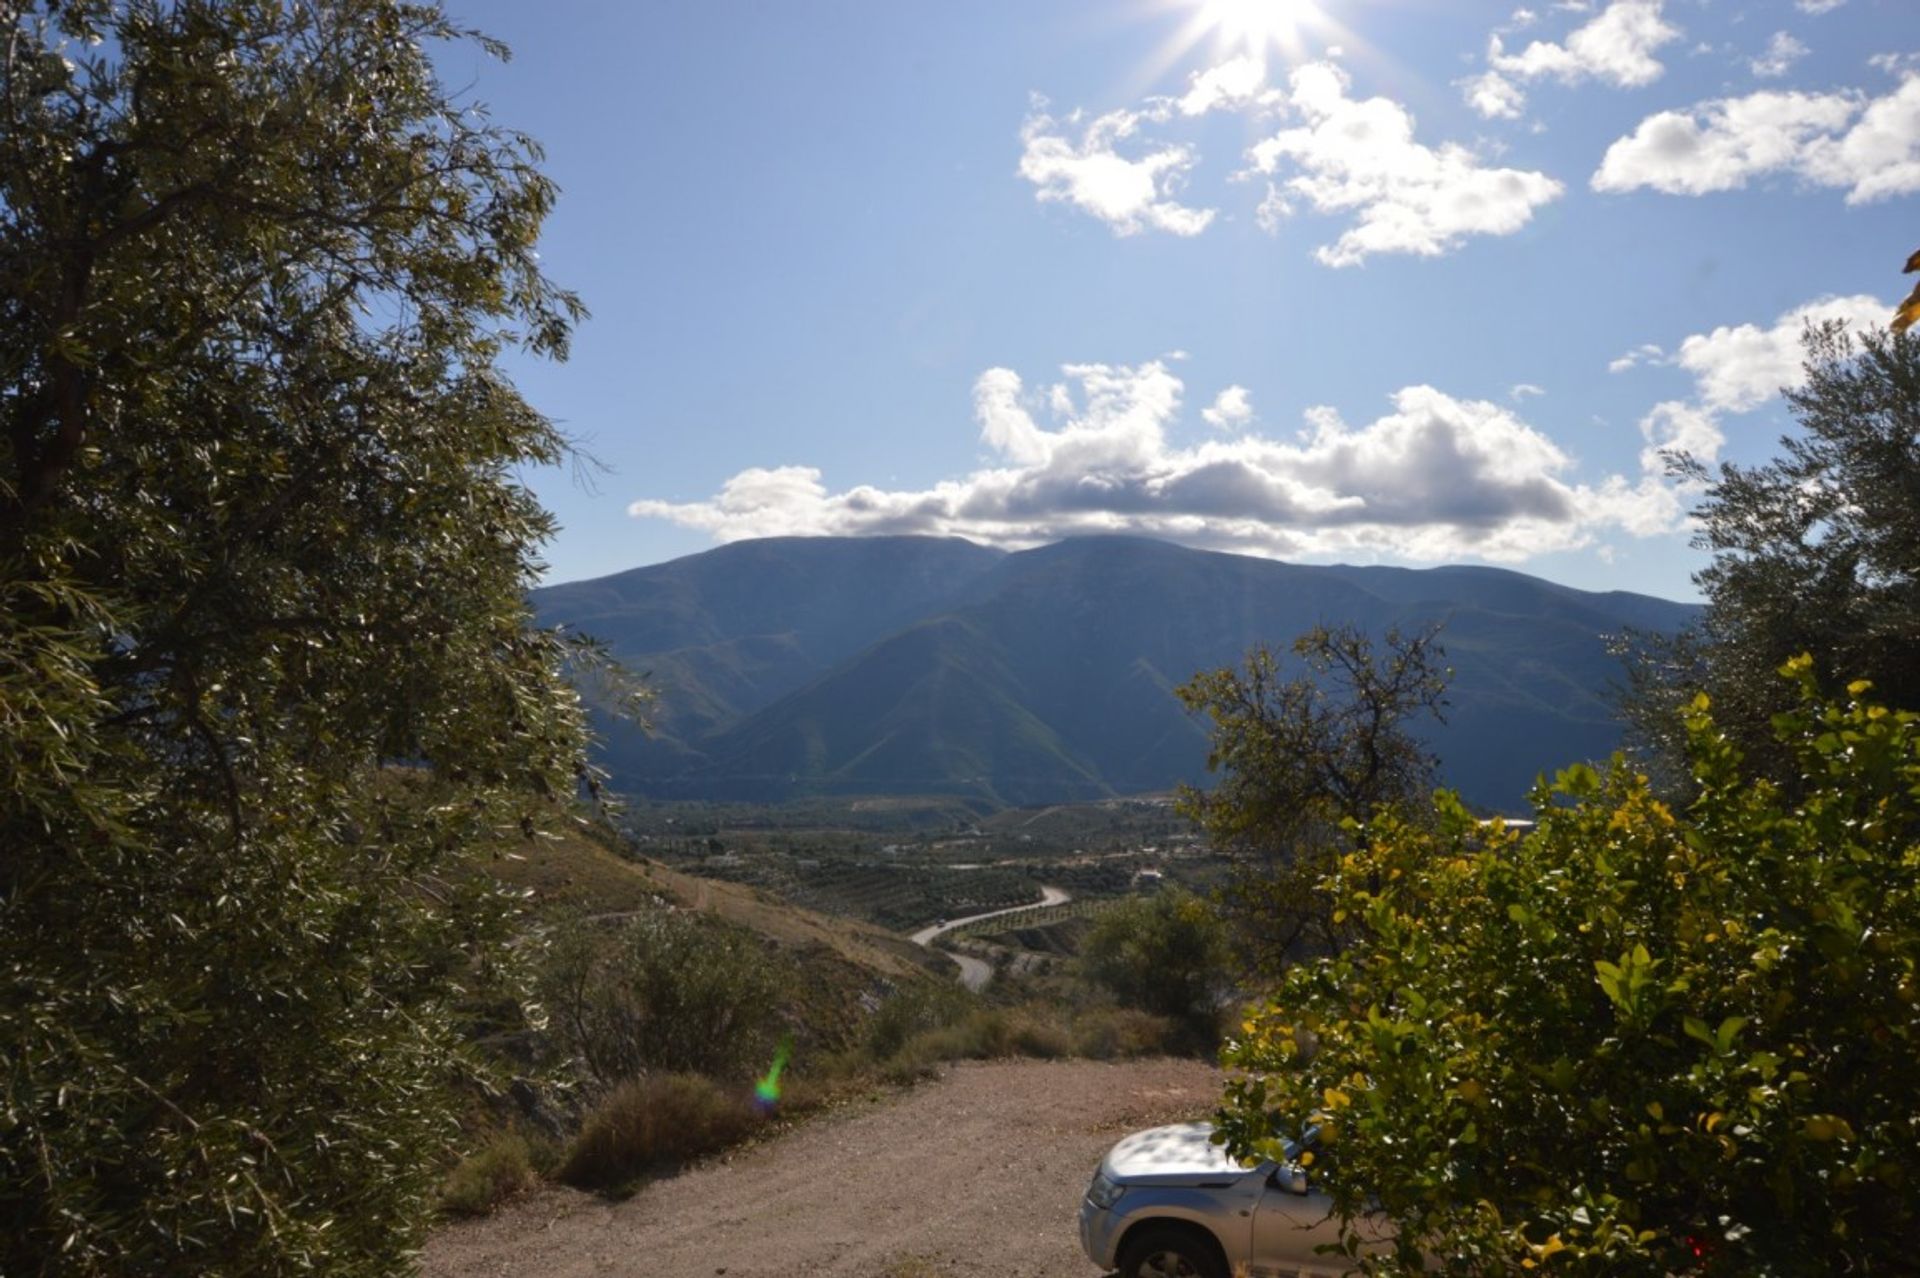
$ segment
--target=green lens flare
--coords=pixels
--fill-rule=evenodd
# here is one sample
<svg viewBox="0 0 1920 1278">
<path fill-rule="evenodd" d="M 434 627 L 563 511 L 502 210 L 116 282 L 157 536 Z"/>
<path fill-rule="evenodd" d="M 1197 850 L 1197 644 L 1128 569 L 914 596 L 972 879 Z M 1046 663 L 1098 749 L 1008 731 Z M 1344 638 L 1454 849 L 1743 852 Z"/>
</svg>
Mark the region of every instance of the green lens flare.
<svg viewBox="0 0 1920 1278">
<path fill-rule="evenodd" d="M 771 1104 L 777 1101 L 780 1095 L 780 1076 L 790 1057 L 791 1043 L 790 1039 L 783 1039 L 777 1048 L 769 1070 L 755 1085 L 755 1095 L 762 1103 Z"/>
</svg>

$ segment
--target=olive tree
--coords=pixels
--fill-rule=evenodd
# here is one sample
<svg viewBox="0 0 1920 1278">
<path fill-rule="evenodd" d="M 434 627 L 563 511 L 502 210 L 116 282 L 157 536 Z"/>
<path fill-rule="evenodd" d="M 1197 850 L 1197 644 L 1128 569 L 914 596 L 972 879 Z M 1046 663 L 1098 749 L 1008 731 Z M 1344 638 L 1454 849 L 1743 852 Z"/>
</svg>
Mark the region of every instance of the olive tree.
<svg viewBox="0 0 1920 1278">
<path fill-rule="evenodd" d="M 1418 1272 L 1421 1252 L 1468 1273 L 1664 1274 L 1682 1268 L 1741 1275 L 1909 1273 L 1920 1224 L 1920 1123 L 1912 1100 L 1920 1086 L 1920 717 L 1880 706 L 1863 680 L 1834 703 L 1817 698 L 1808 657 L 1786 666 L 1800 699 L 1775 728 L 1800 774 L 1796 797 L 1754 772 L 1699 697 L 1685 715 L 1695 801 L 1672 810 L 1628 767 L 1570 769 L 1536 795 L 1533 833 L 1481 826 L 1447 798 L 1428 828 L 1388 822 L 1334 866 L 1323 885 L 1337 908 L 1365 921 L 1360 940 L 1344 954 L 1292 970 L 1225 1053 L 1243 1075 L 1229 1087 L 1221 1129 L 1236 1152 L 1274 1156 L 1310 1122 L 1321 1128 L 1306 1156 L 1350 1227 L 1371 1209 L 1391 1215 L 1403 1248 L 1365 1261 L 1369 1272 Z"/>
<path fill-rule="evenodd" d="M 530 831 L 576 786 L 584 730 L 556 638 L 530 630 L 524 596 L 552 521 L 516 476 L 564 455 L 565 443 L 497 367 L 508 347 L 561 357 L 580 306 L 541 275 L 533 245 L 554 197 L 533 145 L 447 93 L 434 74 L 435 47 L 464 36 L 433 3 L 374 0 L 25 0 L 5 6 L 0 118 L 0 1272 L 387 1273 L 418 1239 L 433 1166 L 450 1133 L 461 993 L 497 975 L 504 906 L 467 867 L 477 846 Z"/>
<path fill-rule="evenodd" d="M 1695 543 L 1713 558 L 1694 578 L 1707 603 L 1699 624 L 1687 635 L 1635 635 L 1628 644 L 1629 676 L 1623 704 L 1634 738 L 1658 779 L 1682 760 L 1679 712 L 1699 689 L 1713 697 L 1716 716 L 1762 771 L 1791 782 L 1793 761 L 1773 740 L 1771 717 L 1792 707 L 1792 692 L 1771 673 L 1794 654 L 1807 653 L 1824 681 L 1870 678 L 1887 705 L 1920 708 L 1920 334 L 1850 331 L 1837 322 L 1807 330 L 1805 385 L 1784 394 L 1799 429 L 1781 441 L 1780 456 L 1760 466 L 1726 463 L 1714 470 L 1682 455 L 1675 463 L 1702 488 Z"/>
</svg>

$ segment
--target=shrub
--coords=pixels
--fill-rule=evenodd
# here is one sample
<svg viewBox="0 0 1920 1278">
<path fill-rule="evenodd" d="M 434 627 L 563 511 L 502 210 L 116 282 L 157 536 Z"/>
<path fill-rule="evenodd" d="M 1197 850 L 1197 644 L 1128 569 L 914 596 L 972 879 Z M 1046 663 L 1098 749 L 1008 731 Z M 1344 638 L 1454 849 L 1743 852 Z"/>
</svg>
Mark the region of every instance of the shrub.
<svg viewBox="0 0 1920 1278">
<path fill-rule="evenodd" d="M 1074 1019 L 1072 1033 L 1073 1054 L 1097 1060 L 1119 1059 L 1168 1053 L 1184 1038 L 1182 1028 L 1167 1018 L 1129 1008 L 1088 1009 Z"/>
<path fill-rule="evenodd" d="M 1705 1242 L 1711 1272 L 1728 1274 L 1911 1273 L 1920 1218 L 1920 1150 L 1913 1109 L 1920 1086 L 1920 717 L 1868 703 L 1858 682 L 1841 705 L 1816 701 L 1806 659 L 1787 664 L 1804 700 L 1774 726 L 1799 775 L 1791 789 L 1759 779 L 1698 698 L 1686 719 L 1695 802 L 1676 813 L 1621 763 L 1605 775 L 1575 767 L 1535 798 L 1538 826 L 1528 838 L 1479 827 L 1455 801 L 1443 799 L 1433 830 L 1387 820 L 1327 880 L 1334 905 L 1362 926 L 1348 953 L 1294 969 L 1227 1056 L 1250 1076 L 1230 1086 L 1221 1124 L 1235 1153 L 1276 1155 L 1303 1120 L 1324 1125 L 1315 1167 L 1345 1220 L 1379 1207 L 1463 1272 L 1507 1274 L 1548 1261 L 1563 1272 L 1653 1275 L 1692 1261 L 1688 1238 Z"/>
<path fill-rule="evenodd" d="M 557 1032 L 597 1080 L 612 1084 L 647 1071 L 694 1072 L 734 1079 L 762 1066 L 773 1041 L 784 967 L 759 941 L 717 922 L 664 907 L 610 927 L 578 922 L 560 929 L 548 953 L 542 984 Z"/>
<path fill-rule="evenodd" d="M 476 1216 L 489 1214 L 505 1201 L 533 1187 L 539 1180 L 532 1149 L 526 1139 L 517 1133 L 502 1133 L 495 1136 L 479 1149 L 462 1159 L 448 1174 L 441 1187 L 439 1201 L 442 1210 L 453 1215 Z"/>
<path fill-rule="evenodd" d="M 606 1191 L 621 1189 L 646 1173 L 674 1166 L 735 1145 L 752 1133 L 763 1119 L 745 1092 L 725 1089 L 708 1078 L 695 1074 L 671 1073 L 631 1079 L 614 1088 L 588 1118 L 568 1150 L 558 1173 L 561 1180 L 576 1187 Z"/>
<path fill-rule="evenodd" d="M 1110 991 L 1122 1004 L 1176 1022 L 1199 1044 L 1210 1047 L 1217 1039 L 1219 1008 L 1227 987 L 1228 947 L 1221 919 L 1208 903 L 1184 889 L 1167 888 L 1150 897 L 1130 899 L 1102 913 L 1087 936 L 1082 953 L 1083 968 L 1089 978 Z"/>
<path fill-rule="evenodd" d="M 898 1054 L 909 1040 L 922 1033 L 954 1024 L 980 1008 L 981 1000 L 961 986 L 921 982 L 901 988 L 886 1000 L 874 1014 L 867 1031 L 867 1048 L 874 1059 L 884 1061 Z"/>
</svg>

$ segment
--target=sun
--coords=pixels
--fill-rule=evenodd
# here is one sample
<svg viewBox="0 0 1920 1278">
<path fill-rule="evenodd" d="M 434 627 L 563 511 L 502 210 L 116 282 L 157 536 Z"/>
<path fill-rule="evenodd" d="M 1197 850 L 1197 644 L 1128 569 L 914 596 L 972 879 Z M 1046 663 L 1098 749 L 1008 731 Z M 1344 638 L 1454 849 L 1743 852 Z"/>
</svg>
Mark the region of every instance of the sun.
<svg viewBox="0 0 1920 1278">
<path fill-rule="evenodd" d="M 1290 52 L 1298 47 L 1301 27 L 1318 24 L 1323 18 L 1311 0 L 1200 0 L 1194 26 L 1211 33 L 1220 42 L 1262 59 L 1274 47 Z"/>
</svg>

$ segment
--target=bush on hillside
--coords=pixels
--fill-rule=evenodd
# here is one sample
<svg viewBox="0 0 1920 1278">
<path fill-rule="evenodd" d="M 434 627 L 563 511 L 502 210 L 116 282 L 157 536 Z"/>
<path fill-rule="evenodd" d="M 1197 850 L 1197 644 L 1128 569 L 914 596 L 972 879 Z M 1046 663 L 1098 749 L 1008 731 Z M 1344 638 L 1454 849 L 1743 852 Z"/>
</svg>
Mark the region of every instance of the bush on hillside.
<svg viewBox="0 0 1920 1278">
<path fill-rule="evenodd" d="M 720 923 L 679 910 L 663 907 L 609 923 L 576 922 L 560 927 L 548 952 L 541 985 L 555 1031 L 598 1083 L 613 1084 L 648 1071 L 691 1072 L 732 1079 L 744 1077 L 764 1066 L 777 1034 L 777 1011 L 788 973 L 785 960 L 755 938 Z"/>
<path fill-rule="evenodd" d="M 539 1179 L 534 1150 L 524 1136 L 514 1132 L 498 1133 L 454 1166 L 442 1182 L 439 1201 L 442 1211 L 457 1216 L 481 1216 L 490 1214 L 503 1203 L 535 1186 Z"/>
<path fill-rule="evenodd" d="M 752 1133 L 763 1120 L 744 1088 L 728 1089 L 698 1074 L 670 1073 L 631 1079 L 614 1088 L 588 1117 L 558 1170 L 561 1181 L 579 1188 L 607 1191 L 623 1189 L 645 1174 L 673 1167 L 735 1145 Z"/>
<path fill-rule="evenodd" d="M 1108 990 L 1123 1005 L 1177 1022 L 1195 1042 L 1209 1047 L 1217 1039 L 1220 1003 L 1228 988 L 1230 954 L 1224 925 L 1212 905 L 1184 889 L 1166 888 L 1152 896 L 1130 899 L 1102 912 L 1084 939 L 1081 962 L 1089 979 Z"/>
</svg>

